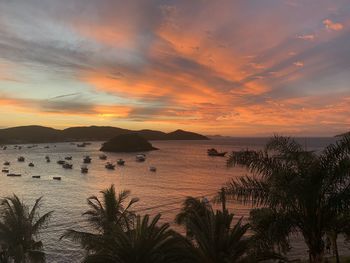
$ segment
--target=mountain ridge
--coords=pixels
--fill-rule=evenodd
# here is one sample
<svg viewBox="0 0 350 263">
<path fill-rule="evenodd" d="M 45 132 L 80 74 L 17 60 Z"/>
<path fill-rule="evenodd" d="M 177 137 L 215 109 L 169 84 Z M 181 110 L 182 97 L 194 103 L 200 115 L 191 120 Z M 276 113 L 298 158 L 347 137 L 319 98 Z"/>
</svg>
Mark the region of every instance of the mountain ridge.
<svg viewBox="0 0 350 263">
<path fill-rule="evenodd" d="M 139 130 L 132 130 L 109 126 L 83 126 L 71 127 L 61 130 L 38 125 L 29 125 L 27 126 L 22 126 L 0 129 L 0 143 L 4 144 L 17 143 L 43 143 L 58 142 L 81 141 L 99 141 L 108 140 L 116 136 L 124 134 L 136 134 L 148 140 L 209 140 L 209 138 L 203 135 L 196 133 L 182 130 L 178 130 L 168 133 L 160 131 L 147 129 Z"/>
</svg>

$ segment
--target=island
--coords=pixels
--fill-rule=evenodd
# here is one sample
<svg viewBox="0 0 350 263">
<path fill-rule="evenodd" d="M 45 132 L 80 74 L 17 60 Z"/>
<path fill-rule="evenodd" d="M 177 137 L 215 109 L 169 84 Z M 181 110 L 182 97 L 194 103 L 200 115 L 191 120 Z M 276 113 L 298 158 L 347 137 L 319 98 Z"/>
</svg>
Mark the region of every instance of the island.
<svg viewBox="0 0 350 263">
<path fill-rule="evenodd" d="M 109 152 L 142 152 L 147 151 L 158 150 L 157 148 L 153 147 L 151 143 L 147 140 L 139 135 L 137 134 L 131 133 L 129 134 L 125 134 L 119 135 L 111 139 L 104 143 L 100 150 L 100 151 Z"/>
</svg>

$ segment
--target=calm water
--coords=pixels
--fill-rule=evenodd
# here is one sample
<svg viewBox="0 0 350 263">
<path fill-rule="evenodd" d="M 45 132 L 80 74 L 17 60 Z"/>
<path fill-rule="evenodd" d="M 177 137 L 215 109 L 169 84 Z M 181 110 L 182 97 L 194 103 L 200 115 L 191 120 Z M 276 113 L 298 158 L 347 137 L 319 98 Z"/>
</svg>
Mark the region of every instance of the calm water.
<svg viewBox="0 0 350 263">
<path fill-rule="evenodd" d="M 55 210 L 48 229 L 42 234 L 48 262 L 78 262 L 83 255 L 79 247 L 68 241 L 58 241 L 65 229 L 70 228 L 80 229 L 85 227 L 81 214 L 87 209 L 86 198 L 113 184 L 120 190 L 125 189 L 131 190 L 132 195 L 141 198 L 135 209 L 152 215 L 162 211 L 162 220 L 169 222 L 173 225 L 174 216 L 179 210 L 181 203 L 186 196 L 206 196 L 210 199 L 219 188 L 231 178 L 245 174 L 245 170 L 237 168 L 225 168 L 225 158 L 206 156 L 206 150 L 213 147 L 223 151 L 229 151 L 250 148 L 261 148 L 265 143 L 267 139 L 257 138 L 237 138 L 228 140 L 192 141 L 154 141 L 153 145 L 161 150 L 147 153 L 147 160 L 143 163 L 135 163 L 135 154 L 108 154 L 108 161 L 115 161 L 122 157 L 126 162 L 125 167 L 118 167 L 113 172 L 104 168 L 105 161 L 98 160 L 100 142 L 95 142 L 84 148 L 79 148 L 68 143 L 58 143 L 55 148 L 52 143 L 49 149 L 40 144 L 35 148 L 28 149 L 24 144 L 22 150 L 16 150 L 10 145 L 7 150 L 0 151 L 0 162 L 11 161 L 10 172 L 21 173 L 22 177 L 14 178 L 0 175 L 0 196 L 7 196 L 15 193 L 31 205 L 38 196 L 44 196 L 42 212 Z M 319 150 L 328 144 L 334 142 L 334 138 L 310 138 L 299 140 L 310 149 Z M 72 156 L 73 170 L 64 170 L 56 161 L 69 155 Z M 247 216 L 250 208 L 237 204 L 231 204 L 231 208 L 237 216 Z M 84 155 L 90 155 L 93 160 L 89 166 L 89 174 L 81 174 L 80 169 Z M 301 242 L 296 241 L 292 252 L 293 256 L 303 255 L 306 251 Z M 21 155 L 27 159 L 24 163 L 17 162 L 17 157 Z M 153 173 L 149 171 L 149 166 L 157 166 L 157 172 Z M 51 163 L 45 163 L 45 155 L 51 156 Z M 62 176 L 62 181 L 53 180 L 52 176 Z M 40 175 L 42 179 L 32 179 L 32 175 Z M 143 210 L 154 206 L 161 206 L 157 209 Z M 28 162 L 33 162 L 35 167 L 28 167 Z"/>
</svg>

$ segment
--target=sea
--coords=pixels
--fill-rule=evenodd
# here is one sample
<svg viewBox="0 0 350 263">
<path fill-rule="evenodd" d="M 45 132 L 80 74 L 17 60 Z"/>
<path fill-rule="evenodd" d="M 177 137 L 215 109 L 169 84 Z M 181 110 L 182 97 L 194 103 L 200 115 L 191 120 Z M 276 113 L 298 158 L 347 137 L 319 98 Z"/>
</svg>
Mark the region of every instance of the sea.
<svg viewBox="0 0 350 263">
<path fill-rule="evenodd" d="M 163 214 L 161 220 L 170 224 L 175 230 L 182 231 L 174 222 L 175 215 L 180 211 L 184 199 L 189 196 L 201 198 L 213 199 L 222 186 L 234 178 L 248 174 L 247 170 L 237 167 L 229 169 L 226 165 L 226 157 L 211 157 L 207 155 L 207 149 L 215 148 L 219 151 L 231 152 L 246 149 L 261 149 L 269 138 L 218 138 L 207 141 L 152 141 L 152 145 L 160 149 L 146 153 L 146 162 L 135 162 L 135 153 L 107 153 L 107 160 L 99 160 L 101 142 L 93 142 L 85 147 L 79 147 L 74 143 L 70 142 L 32 145 L 21 145 L 21 149 L 16 148 L 12 145 L 8 145 L 6 150 L 0 150 L 0 162 L 11 161 L 9 168 L 11 173 L 21 173 L 22 177 L 7 177 L 4 172 L 0 177 L 0 197 L 6 197 L 15 194 L 31 207 L 37 198 L 43 196 L 43 201 L 40 210 L 41 214 L 49 211 L 53 211 L 52 217 L 46 229 L 41 233 L 40 238 L 44 244 L 47 262 L 63 263 L 68 262 L 80 262 L 85 254 L 79 245 L 60 238 L 66 229 L 85 230 L 90 230 L 82 214 L 88 209 L 87 198 L 93 195 L 99 196 L 101 191 L 114 184 L 117 191 L 130 190 L 131 196 L 140 198 L 139 202 L 132 208 L 138 213 L 153 216 L 159 213 Z M 320 151 L 329 144 L 335 142 L 336 138 L 297 138 L 297 140 L 309 150 Z M 292 237 L 292 249 L 290 253 L 291 258 L 307 258 L 307 249 L 299 236 Z M 228 204 L 229 210 L 235 214 L 235 219 L 242 217 L 247 218 L 252 207 L 235 202 Z M 106 161 L 115 162 L 120 158 L 125 160 L 125 166 L 116 166 L 116 170 L 106 170 L 105 165 Z M 72 156 L 73 169 L 64 169 L 57 162 L 67 156 Z M 83 164 L 83 158 L 87 155 L 93 159 L 88 166 L 89 170 L 87 174 L 82 174 L 80 169 Z M 347 244 L 339 240 L 340 250 L 349 254 L 349 249 Z M 24 156 L 25 162 L 17 162 L 18 156 Z M 149 166 L 156 166 L 156 172 L 150 172 Z M 45 156 L 49 156 L 52 162 L 46 163 Z M 61 178 L 60 182 L 52 179 L 57 176 Z M 28 167 L 29 162 L 33 162 L 35 167 Z M 41 179 L 33 179 L 33 175 L 38 175 Z M 216 203 L 214 207 L 221 208 Z"/>
</svg>

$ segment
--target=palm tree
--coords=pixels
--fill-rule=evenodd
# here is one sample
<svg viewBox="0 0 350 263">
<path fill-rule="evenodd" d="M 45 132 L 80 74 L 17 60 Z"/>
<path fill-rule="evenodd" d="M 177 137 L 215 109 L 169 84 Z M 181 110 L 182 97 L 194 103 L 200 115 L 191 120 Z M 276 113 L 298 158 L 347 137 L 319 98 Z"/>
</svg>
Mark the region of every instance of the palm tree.
<svg viewBox="0 0 350 263">
<path fill-rule="evenodd" d="M 272 138 L 263 150 L 233 152 L 228 160 L 228 165 L 246 167 L 253 175 L 234 179 L 227 185 L 226 192 L 230 197 L 257 205 L 268 207 L 284 217 L 291 219 L 290 231 L 298 231 L 303 235 L 305 242 L 309 249 L 310 262 L 317 263 L 322 262 L 324 246 L 322 239 L 326 230 L 330 227 L 331 219 L 343 213 L 350 208 L 350 135 L 346 135 L 334 144 L 328 146 L 320 153 L 307 151 L 298 143 L 294 140 L 289 138 L 276 136 Z"/>
<path fill-rule="evenodd" d="M 289 217 L 285 218 L 285 214 L 281 214 L 269 208 L 260 208 L 256 209 L 253 209 L 250 211 L 250 215 L 249 219 L 250 229 L 252 233 L 252 246 L 256 254 L 268 253 L 281 256 L 286 254 L 290 249 L 290 244 L 288 236 L 291 231 L 291 221 Z"/>
<path fill-rule="evenodd" d="M 133 228 L 126 231 L 119 227 L 114 229 L 113 235 L 108 244 L 100 243 L 101 247 L 97 253 L 88 256 L 85 260 L 86 263 L 96 263 L 100 262 L 109 263 L 141 263 L 145 262 L 160 263 L 188 263 L 193 262 L 189 249 L 190 247 L 188 242 L 181 236 L 169 228 L 169 224 L 164 224 L 158 225 L 160 214 L 158 214 L 152 219 L 150 219 L 149 215 L 142 216 L 137 216 L 135 223 Z"/>
<path fill-rule="evenodd" d="M 50 217 L 51 217 L 52 211 L 40 216 L 38 209 L 40 208 L 42 197 L 36 200 L 34 205 L 31 210 L 15 195 L 4 198 L 1 203 L 0 214 L 0 242 L 4 244 L 4 250 L 2 256 L 6 255 L 4 260 L 11 259 L 16 263 L 33 262 L 45 262 L 45 254 L 42 250 L 43 246 L 42 242 L 36 239 L 40 232 L 47 224 Z"/>
<path fill-rule="evenodd" d="M 186 231 L 191 234 L 189 236 L 192 243 L 192 252 L 195 256 L 195 262 L 208 263 L 212 263 L 241 262 L 246 259 L 247 254 L 249 250 L 250 239 L 244 236 L 249 228 L 249 224 L 242 224 L 242 217 L 233 227 L 233 214 L 229 213 L 227 210 L 214 212 L 211 207 L 197 199 L 189 196 L 185 201 L 181 212 L 177 215 L 176 220 L 177 223 L 185 227 Z"/>
<path fill-rule="evenodd" d="M 136 198 L 132 198 L 124 208 L 124 204 L 130 195 L 130 191 L 123 190 L 117 195 L 113 184 L 108 189 L 101 191 L 102 197 L 102 201 L 96 196 L 92 196 L 87 199 L 90 209 L 82 215 L 87 217 L 86 220 L 94 230 L 94 232 L 77 231 L 72 229 L 67 230 L 61 238 L 67 238 L 80 243 L 84 249 L 90 252 L 95 252 L 98 250 L 101 243 L 107 244 L 113 237 L 113 232 L 116 228 L 120 228 L 125 231 L 131 228 L 135 217 L 136 217 L 135 213 L 130 210 L 133 205 L 140 199 Z"/>
<path fill-rule="evenodd" d="M 347 213 L 339 215 L 338 216 L 331 219 L 330 227 L 326 230 L 326 234 L 329 239 L 330 239 L 336 259 L 336 263 L 339 263 L 340 261 L 338 248 L 337 239 L 339 234 L 343 234 L 348 235 L 350 228 L 350 215 L 348 211 Z"/>
</svg>

